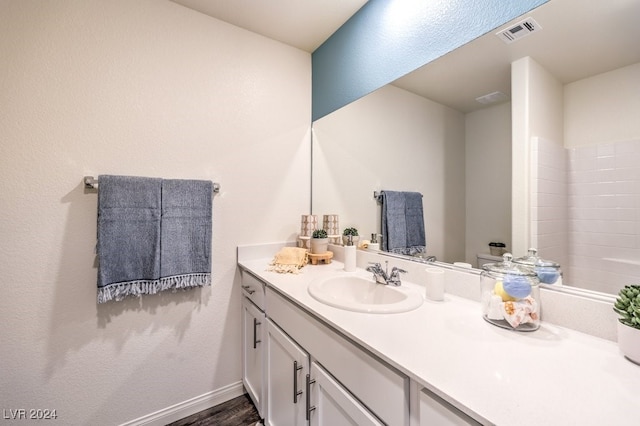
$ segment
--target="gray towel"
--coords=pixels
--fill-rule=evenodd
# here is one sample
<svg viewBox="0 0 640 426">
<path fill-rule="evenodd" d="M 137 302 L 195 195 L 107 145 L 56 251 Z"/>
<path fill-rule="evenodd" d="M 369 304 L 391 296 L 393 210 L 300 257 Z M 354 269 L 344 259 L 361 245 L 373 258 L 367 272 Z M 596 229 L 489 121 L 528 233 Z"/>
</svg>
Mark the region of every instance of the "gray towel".
<svg viewBox="0 0 640 426">
<path fill-rule="evenodd" d="M 187 181 L 121 176 L 100 175 L 99 180 L 98 209 L 98 304 L 113 300 L 119 301 L 128 296 L 139 296 L 143 294 L 153 294 L 164 290 L 207 285 L 211 284 L 211 221 L 212 183 L 208 181 Z"/>
<path fill-rule="evenodd" d="M 422 194 L 415 192 L 382 191 L 382 220 L 383 250 L 395 253 L 402 254 L 413 255 L 426 252 L 426 244 L 422 200 Z"/>
<path fill-rule="evenodd" d="M 186 288 L 195 286 L 210 285 L 211 275 L 211 267 L 212 197 L 213 191 L 212 182 L 195 180 L 164 180 L 162 186 L 162 218 L 161 241 L 161 286 L 163 290 L 169 288 Z"/>
<path fill-rule="evenodd" d="M 99 265 L 98 270 L 98 302 L 102 303 L 112 299 L 119 300 L 128 295 L 138 295 L 151 292 L 156 286 L 160 275 L 161 191 L 162 179 L 101 175 L 99 179 L 98 208 L 98 236 L 97 249 Z"/>
</svg>

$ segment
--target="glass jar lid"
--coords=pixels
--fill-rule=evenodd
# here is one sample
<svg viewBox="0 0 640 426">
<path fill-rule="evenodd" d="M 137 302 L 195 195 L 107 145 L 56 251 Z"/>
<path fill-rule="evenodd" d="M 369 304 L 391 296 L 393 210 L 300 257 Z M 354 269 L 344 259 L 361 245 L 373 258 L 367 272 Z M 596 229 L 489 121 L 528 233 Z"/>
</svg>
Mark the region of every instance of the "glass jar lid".
<svg viewBox="0 0 640 426">
<path fill-rule="evenodd" d="M 560 265 L 558 263 L 540 258 L 537 254 L 537 249 L 533 248 L 530 248 L 527 255 L 522 257 L 517 258 L 513 260 L 514 263 L 524 265 L 532 268 L 537 266 L 541 266 L 550 267 L 560 268 Z"/>
<path fill-rule="evenodd" d="M 513 260 L 514 263 L 528 267 L 533 269 L 542 283 L 549 284 L 555 283 L 561 275 L 560 264 L 550 260 L 541 259 L 537 254 L 537 250 L 534 248 L 530 248 L 527 255 Z"/>
<path fill-rule="evenodd" d="M 536 274 L 532 268 L 520 265 L 513 261 L 513 256 L 509 253 L 505 253 L 503 256 L 503 261 L 496 263 L 490 263 L 483 265 L 483 269 L 488 272 L 495 275 L 502 276 L 507 274 L 535 278 Z"/>
</svg>

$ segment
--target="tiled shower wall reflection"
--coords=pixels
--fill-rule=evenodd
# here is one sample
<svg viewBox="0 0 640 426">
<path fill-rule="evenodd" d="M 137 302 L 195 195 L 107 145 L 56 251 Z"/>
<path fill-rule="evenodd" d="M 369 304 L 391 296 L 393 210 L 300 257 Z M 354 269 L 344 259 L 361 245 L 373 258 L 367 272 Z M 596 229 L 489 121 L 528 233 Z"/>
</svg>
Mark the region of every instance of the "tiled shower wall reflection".
<svg viewBox="0 0 640 426">
<path fill-rule="evenodd" d="M 532 142 L 532 169 L 531 191 L 533 195 L 531 201 L 531 245 L 539 250 L 539 254 L 542 258 L 556 261 L 564 267 L 569 262 L 568 251 L 568 195 L 566 150 L 555 142 L 535 137 Z M 568 275 L 566 271 L 564 275 L 565 280 Z"/>
<path fill-rule="evenodd" d="M 538 140 L 536 154 L 538 161 L 532 176 L 537 178 L 538 186 L 533 198 L 539 200 L 531 206 L 543 204 L 548 195 L 544 182 L 557 182 L 563 171 L 549 167 L 549 162 L 557 165 L 555 158 L 563 156 L 558 151 L 566 151 L 566 221 L 563 232 L 558 228 L 558 240 L 565 233 L 567 245 L 566 260 L 560 260 L 563 266 L 565 282 L 592 290 L 614 293 L 625 284 L 640 283 L 640 140 L 632 140 L 565 149 L 548 141 Z M 538 211 L 537 226 L 532 226 L 532 235 L 537 235 L 539 248 L 543 257 L 556 260 L 546 250 L 547 241 L 554 241 L 553 237 L 542 232 L 547 230 Z M 560 199 L 552 208 L 563 209 Z"/>
</svg>

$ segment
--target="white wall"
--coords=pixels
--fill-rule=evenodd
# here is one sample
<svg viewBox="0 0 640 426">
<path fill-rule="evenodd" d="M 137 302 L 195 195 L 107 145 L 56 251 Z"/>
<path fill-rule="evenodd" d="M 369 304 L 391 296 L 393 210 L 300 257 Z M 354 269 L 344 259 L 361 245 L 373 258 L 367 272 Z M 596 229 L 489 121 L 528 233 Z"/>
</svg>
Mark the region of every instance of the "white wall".
<svg viewBox="0 0 640 426">
<path fill-rule="evenodd" d="M 3 0 L 0 21 L 0 320 L 0 400 L 4 409 L 32 408 L 57 409 L 57 424 L 74 425 L 119 424 L 241 381 L 240 296 L 235 254 L 237 245 L 293 238 L 301 215 L 309 210 L 309 138 L 311 67 L 309 54 L 229 25 L 167 1 L 144 0 L 76 1 Z M 103 173 L 178 178 L 212 179 L 223 187 L 213 204 L 213 286 L 198 290 L 96 305 L 96 194 L 84 194 L 81 177 Z"/>
<path fill-rule="evenodd" d="M 561 144 L 563 135 L 563 93 L 562 86 L 556 78 L 530 57 L 525 57 L 512 63 L 512 138 L 512 247 L 512 251 L 515 257 L 525 256 L 531 243 L 531 235 L 530 222 L 531 216 L 530 159 L 529 155 L 532 137 L 543 138 L 554 143 Z"/>
<path fill-rule="evenodd" d="M 533 138 L 531 181 L 531 245 L 538 248 L 542 257 L 555 260 L 563 265 L 564 282 L 592 290 L 614 294 L 624 285 L 635 280 L 640 274 L 640 250 L 638 205 L 637 201 L 640 194 L 638 163 L 640 159 L 640 126 L 637 119 L 640 108 L 640 63 L 567 84 L 562 88 L 564 145 L 542 138 Z M 557 99 L 555 84 L 553 92 L 553 103 Z"/>
<path fill-rule="evenodd" d="M 488 243 L 493 242 L 504 242 L 507 246 L 507 250 L 511 249 L 511 120 L 511 101 L 469 113 L 465 115 L 466 163 L 466 262 L 476 265 L 478 253 L 489 253 Z"/>
<path fill-rule="evenodd" d="M 427 253 L 437 256 L 439 260 L 451 262 L 464 259 L 465 222 L 464 131 L 464 115 L 456 111 L 391 85 L 388 85 L 314 122 L 314 159 L 313 206 L 314 214 L 340 214 L 340 227 L 355 226 L 365 238 L 380 230 L 380 206 L 372 196 L 375 190 L 417 191 L 423 193 Z"/>
<path fill-rule="evenodd" d="M 568 229 L 571 235 L 569 250 L 571 260 L 566 269 L 572 283 L 579 282 L 581 287 L 616 294 L 623 285 L 635 282 L 640 275 L 640 221 L 640 175 L 638 166 L 640 158 L 640 64 L 638 63 L 568 84 L 564 86 L 565 145 L 568 149 L 569 184 Z"/>
<path fill-rule="evenodd" d="M 640 62 L 605 73 L 564 85 L 564 115 L 565 119 L 564 136 L 564 144 L 566 148 L 603 143 L 632 140 L 640 138 L 640 121 L 637 116 L 640 109 Z"/>
</svg>

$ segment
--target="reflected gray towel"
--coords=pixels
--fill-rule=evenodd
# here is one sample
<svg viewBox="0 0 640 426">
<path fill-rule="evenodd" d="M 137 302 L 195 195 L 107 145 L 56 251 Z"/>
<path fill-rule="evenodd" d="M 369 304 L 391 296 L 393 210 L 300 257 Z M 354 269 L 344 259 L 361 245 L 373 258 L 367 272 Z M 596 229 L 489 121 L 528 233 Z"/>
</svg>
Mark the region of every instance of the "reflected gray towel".
<svg viewBox="0 0 640 426">
<path fill-rule="evenodd" d="M 382 191 L 382 218 L 383 250 L 395 253 L 402 254 L 413 255 L 426 252 L 426 244 L 422 200 L 422 194 L 415 192 Z"/>
<path fill-rule="evenodd" d="M 404 193 L 393 191 L 382 191 L 382 220 L 383 250 L 388 251 L 393 251 L 394 249 L 406 247 L 407 238 L 406 231 L 405 198 Z"/>
<path fill-rule="evenodd" d="M 166 180 L 152 178 L 100 175 L 99 180 L 98 211 L 98 304 L 113 300 L 119 301 L 128 296 L 139 296 L 169 289 L 186 288 L 211 284 L 211 241 L 212 183 L 208 181 L 180 180 Z"/>
<path fill-rule="evenodd" d="M 423 196 L 417 192 L 404 192 L 405 197 L 406 229 L 406 247 L 419 251 L 425 247 L 426 243 L 425 238 L 424 217 L 422 200 Z"/>
</svg>

